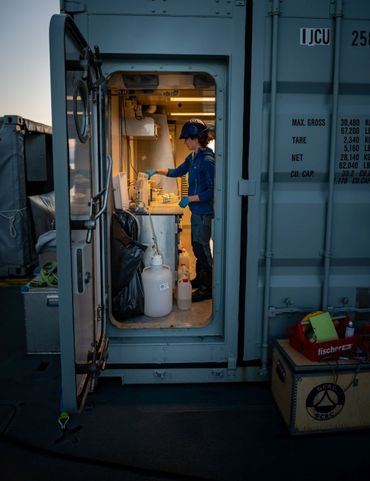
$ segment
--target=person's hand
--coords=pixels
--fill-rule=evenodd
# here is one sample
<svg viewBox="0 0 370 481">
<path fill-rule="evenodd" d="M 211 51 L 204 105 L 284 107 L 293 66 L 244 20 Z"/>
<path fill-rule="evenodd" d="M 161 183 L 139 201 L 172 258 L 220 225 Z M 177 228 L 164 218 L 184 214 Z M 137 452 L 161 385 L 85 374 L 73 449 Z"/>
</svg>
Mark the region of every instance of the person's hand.
<svg viewBox="0 0 370 481">
<path fill-rule="evenodd" d="M 154 175 L 158 172 L 156 171 L 158 170 L 152 169 L 148 170 L 145 170 L 144 173 L 146 173 L 148 176 L 148 180 Z"/>
<path fill-rule="evenodd" d="M 188 206 L 189 202 L 189 198 L 187 197 L 183 197 L 179 202 L 179 204 L 178 205 L 182 208 L 186 208 L 184 207 Z"/>
</svg>

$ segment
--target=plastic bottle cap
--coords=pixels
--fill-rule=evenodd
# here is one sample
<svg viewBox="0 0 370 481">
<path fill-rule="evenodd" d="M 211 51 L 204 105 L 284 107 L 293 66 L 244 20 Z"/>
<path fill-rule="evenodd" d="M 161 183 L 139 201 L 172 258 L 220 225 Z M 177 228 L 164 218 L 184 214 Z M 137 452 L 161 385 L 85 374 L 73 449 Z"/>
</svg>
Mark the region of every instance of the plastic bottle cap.
<svg viewBox="0 0 370 481">
<path fill-rule="evenodd" d="M 162 256 L 160 255 L 155 255 L 152 257 L 151 264 L 153 266 L 158 266 L 162 265 Z"/>
</svg>

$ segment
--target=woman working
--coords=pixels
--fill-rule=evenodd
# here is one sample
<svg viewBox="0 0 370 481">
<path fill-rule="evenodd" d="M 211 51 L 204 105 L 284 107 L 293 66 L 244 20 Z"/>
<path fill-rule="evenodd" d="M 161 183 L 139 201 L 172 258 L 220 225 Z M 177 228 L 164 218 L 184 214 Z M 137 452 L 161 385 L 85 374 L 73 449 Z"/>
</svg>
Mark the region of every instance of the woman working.
<svg viewBox="0 0 370 481">
<path fill-rule="evenodd" d="M 213 208 L 214 188 L 214 175 L 215 159 L 213 151 L 207 147 L 209 140 L 209 130 L 206 124 L 198 119 L 192 119 L 184 124 L 179 138 L 184 140 L 186 145 L 191 152 L 186 158 L 184 162 L 176 168 L 168 168 L 145 171 L 149 177 L 157 173 L 171 177 L 181 177 L 188 173 L 188 196 L 181 199 L 179 205 L 183 208 L 189 206 L 191 213 L 191 235 L 192 247 L 196 260 L 196 276 L 192 281 L 192 286 L 197 289 L 192 295 L 192 301 L 196 302 L 212 298 L 212 256 L 210 248 L 211 226 L 214 212 Z"/>
</svg>

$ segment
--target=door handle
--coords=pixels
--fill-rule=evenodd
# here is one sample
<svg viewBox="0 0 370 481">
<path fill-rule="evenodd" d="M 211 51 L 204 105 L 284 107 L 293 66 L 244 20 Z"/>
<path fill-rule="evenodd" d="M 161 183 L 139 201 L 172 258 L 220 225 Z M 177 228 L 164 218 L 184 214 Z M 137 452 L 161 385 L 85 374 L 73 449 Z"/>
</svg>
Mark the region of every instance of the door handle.
<svg viewBox="0 0 370 481">
<path fill-rule="evenodd" d="M 92 233 L 96 226 L 96 222 L 102 214 L 106 211 L 107 207 L 112 170 L 112 158 L 109 154 L 107 157 L 108 161 L 108 166 L 106 182 L 105 188 L 93 197 L 90 200 L 90 217 L 86 224 L 87 228 L 86 243 L 91 243 Z M 94 215 L 94 208 L 97 203 L 102 197 L 103 199 L 102 206 L 98 212 Z"/>
</svg>

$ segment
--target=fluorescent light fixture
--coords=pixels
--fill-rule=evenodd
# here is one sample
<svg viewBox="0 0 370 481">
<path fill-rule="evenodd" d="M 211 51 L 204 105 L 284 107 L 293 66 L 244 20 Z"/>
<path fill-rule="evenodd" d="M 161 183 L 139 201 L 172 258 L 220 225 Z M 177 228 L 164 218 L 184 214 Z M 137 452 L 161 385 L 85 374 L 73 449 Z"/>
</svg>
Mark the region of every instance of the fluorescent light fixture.
<svg viewBox="0 0 370 481">
<path fill-rule="evenodd" d="M 215 102 L 216 98 L 214 97 L 170 97 L 170 101 L 173 102 Z"/>
<path fill-rule="evenodd" d="M 201 117 L 208 117 L 215 116 L 215 113 L 213 112 L 185 112 L 171 112 L 170 115 L 173 116 L 182 116 Z"/>
</svg>

